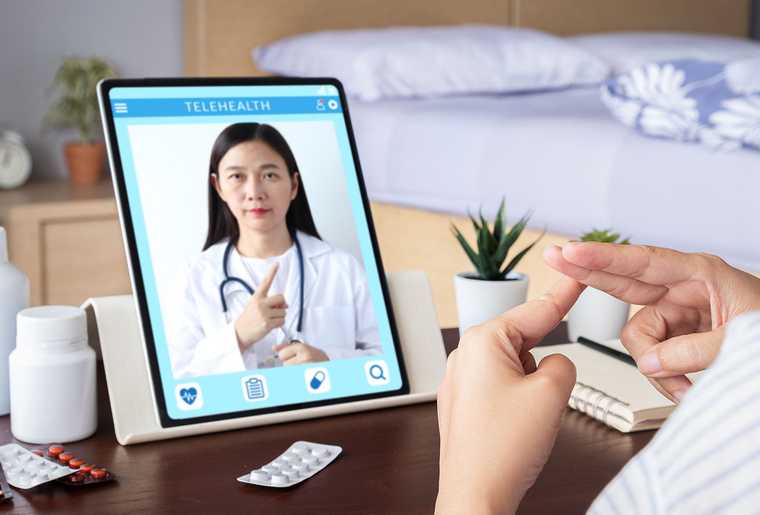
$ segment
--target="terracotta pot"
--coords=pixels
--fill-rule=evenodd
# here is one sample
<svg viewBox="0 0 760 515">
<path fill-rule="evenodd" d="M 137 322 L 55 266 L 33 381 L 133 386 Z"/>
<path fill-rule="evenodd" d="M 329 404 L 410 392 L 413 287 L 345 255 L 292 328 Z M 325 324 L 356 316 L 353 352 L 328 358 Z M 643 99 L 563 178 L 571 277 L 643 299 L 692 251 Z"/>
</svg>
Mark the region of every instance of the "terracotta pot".
<svg viewBox="0 0 760 515">
<path fill-rule="evenodd" d="M 100 181 L 103 175 L 106 151 L 105 144 L 102 142 L 86 143 L 82 142 L 71 142 L 64 145 L 64 152 L 69 172 L 71 183 L 78 185 L 89 185 L 94 184 Z"/>
</svg>

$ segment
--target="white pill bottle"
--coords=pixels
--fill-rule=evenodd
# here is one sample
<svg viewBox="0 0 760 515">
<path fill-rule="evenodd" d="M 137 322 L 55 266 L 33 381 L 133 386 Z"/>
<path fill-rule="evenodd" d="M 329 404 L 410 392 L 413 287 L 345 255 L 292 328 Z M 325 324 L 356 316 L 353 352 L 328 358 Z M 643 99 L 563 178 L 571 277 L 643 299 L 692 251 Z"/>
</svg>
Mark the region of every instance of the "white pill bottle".
<svg viewBox="0 0 760 515">
<path fill-rule="evenodd" d="M 17 313 L 29 305 L 30 284 L 25 274 L 11 264 L 8 260 L 8 255 L 5 229 L 0 226 L 0 415 L 7 415 L 10 411 L 9 383 L 8 374 L 8 358 L 15 346 L 16 338 L 16 321 Z"/>
<path fill-rule="evenodd" d="M 10 358 L 11 430 L 14 437 L 25 442 L 38 444 L 55 442 L 62 443 L 80 440 L 92 436 L 97 426 L 96 385 L 96 354 L 87 342 L 87 329 L 85 312 L 81 308 L 68 306 L 42 306 L 22 310 L 17 317 L 17 345 Z"/>
</svg>

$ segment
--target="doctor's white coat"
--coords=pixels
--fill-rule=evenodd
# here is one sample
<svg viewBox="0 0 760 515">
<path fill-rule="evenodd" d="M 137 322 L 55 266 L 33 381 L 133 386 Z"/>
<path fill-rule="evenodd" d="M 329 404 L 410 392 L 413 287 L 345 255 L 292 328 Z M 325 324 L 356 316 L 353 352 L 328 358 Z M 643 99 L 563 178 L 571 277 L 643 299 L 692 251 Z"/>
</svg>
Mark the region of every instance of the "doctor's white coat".
<svg viewBox="0 0 760 515">
<path fill-rule="evenodd" d="M 378 354 L 382 351 L 377 322 L 372 303 L 365 272 L 353 255 L 333 247 L 319 239 L 299 232 L 297 236 L 301 245 L 304 259 L 304 311 L 301 336 L 306 343 L 322 350 L 331 360 Z M 256 343 L 241 353 L 233 325 L 251 298 L 243 286 L 236 282 L 228 283 L 224 291 L 228 306 L 226 316 L 222 309 L 219 287 L 224 278 L 222 262 L 227 240 L 223 240 L 204 251 L 189 267 L 183 293 L 178 331 L 169 337 L 169 349 L 175 378 L 235 372 L 256 368 L 261 356 L 261 349 L 256 357 Z M 298 259 L 291 259 L 287 285 L 283 293 L 288 304 L 285 326 L 296 328 L 299 306 L 298 294 L 299 284 Z M 242 278 L 253 287 L 257 286 L 252 280 L 239 254 L 234 248 L 230 255 L 228 267 L 230 277 Z"/>
</svg>

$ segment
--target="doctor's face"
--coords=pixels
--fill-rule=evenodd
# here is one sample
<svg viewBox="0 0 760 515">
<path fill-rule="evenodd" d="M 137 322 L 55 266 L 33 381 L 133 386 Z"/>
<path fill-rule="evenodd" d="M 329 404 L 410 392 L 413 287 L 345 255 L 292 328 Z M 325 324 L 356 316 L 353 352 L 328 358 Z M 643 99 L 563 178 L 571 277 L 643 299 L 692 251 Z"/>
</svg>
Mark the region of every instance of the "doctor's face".
<svg viewBox="0 0 760 515">
<path fill-rule="evenodd" d="M 291 202 L 295 197 L 299 188 L 298 173 L 290 175 L 283 158 L 267 144 L 261 141 L 250 141 L 238 144 L 229 149 L 219 162 L 217 177 L 211 175 L 214 186 L 222 201 L 226 203 L 239 225 L 241 231 L 248 229 L 260 232 L 268 232 L 285 226 L 286 215 Z"/>
</svg>

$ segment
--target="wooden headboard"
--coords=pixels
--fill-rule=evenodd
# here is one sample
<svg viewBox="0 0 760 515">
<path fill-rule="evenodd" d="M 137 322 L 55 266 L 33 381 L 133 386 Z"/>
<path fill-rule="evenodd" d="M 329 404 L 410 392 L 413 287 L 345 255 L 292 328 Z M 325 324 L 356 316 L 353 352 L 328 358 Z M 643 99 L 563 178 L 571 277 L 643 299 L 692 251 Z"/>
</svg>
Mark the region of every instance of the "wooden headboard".
<svg viewBox="0 0 760 515">
<path fill-rule="evenodd" d="M 535 28 L 561 35 L 626 30 L 660 30 L 701 32 L 747 37 L 749 33 L 751 0 L 381 0 L 184 0 L 184 72 L 190 76 L 220 76 L 263 75 L 251 61 L 251 49 L 286 36 L 322 30 L 369 28 L 393 26 L 422 26 L 478 23 Z"/>
</svg>

